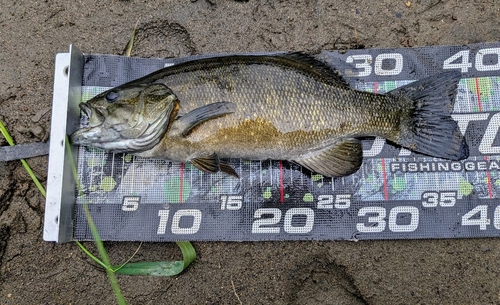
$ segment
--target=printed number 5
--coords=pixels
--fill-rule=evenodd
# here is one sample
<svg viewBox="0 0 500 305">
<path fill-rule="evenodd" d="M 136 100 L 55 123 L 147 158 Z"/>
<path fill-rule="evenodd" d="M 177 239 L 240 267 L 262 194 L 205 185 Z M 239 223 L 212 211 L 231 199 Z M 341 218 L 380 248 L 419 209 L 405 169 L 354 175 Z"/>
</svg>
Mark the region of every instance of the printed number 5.
<svg viewBox="0 0 500 305">
<path fill-rule="evenodd" d="M 122 211 L 135 211 L 138 209 L 140 200 L 140 196 L 124 196 L 123 199 Z"/>
</svg>

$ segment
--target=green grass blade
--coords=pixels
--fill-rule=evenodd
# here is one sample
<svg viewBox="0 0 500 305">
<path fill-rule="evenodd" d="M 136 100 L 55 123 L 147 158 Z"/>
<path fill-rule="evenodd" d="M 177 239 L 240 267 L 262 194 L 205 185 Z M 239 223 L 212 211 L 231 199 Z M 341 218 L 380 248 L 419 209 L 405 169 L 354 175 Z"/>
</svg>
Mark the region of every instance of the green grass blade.
<svg viewBox="0 0 500 305">
<path fill-rule="evenodd" d="M 77 243 L 83 251 L 106 269 L 107 273 L 118 302 L 121 305 L 126 305 L 125 300 L 118 285 L 116 278 L 113 272 L 110 268 L 111 265 L 103 244 L 98 235 L 97 230 L 93 224 L 97 238 L 94 234 L 94 238 L 100 242 L 97 242 L 100 253 L 103 258 L 104 262 L 102 262 L 94 256 L 78 242 Z M 46 197 L 46 191 L 38 180 L 29 166 L 25 160 L 21 159 L 23 165 L 29 174 L 44 197 Z M 68 139 L 66 136 L 66 148 L 68 153 L 70 157 L 73 173 L 75 176 L 75 181 L 77 181 L 77 188 L 80 193 L 81 191 L 81 186 L 79 182 L 77 174 L 76 167 L 73 161 L 72 154 L 68 143 Z M 14 146 L 15 144 L 12 138 L 3 123 L 0 120 L 0 131 L 7 141 L 9 145 Z M 85 205 L 86 216 L 89 209 Z M 92 219 L 89 220 L 93 223 Z M 87 214 L 90 216 L 90 213 Z"/>
<path fill-rule="evenodd" d="M 130 57 L 134 42 L 135 38 L 136 30 L 140 19 L 138 19 L 134 27 L 133 31 L 131 35 L 131 37 L 124 51 L 124 56 L 129 57 Z"/>
<path fill-rule="evenodd" d="M 180 241 L 175 243 L 180 247 L 183 255 L 184 267 L 185 268 L 191 264 L 196 258 L 196 252 L 194 248 L 190 242 L 188 241 Z"/>
<path fill-rule="evenodd" d="M 120 268 L 115 271 L 119 274 L 134 275 L 164 276 L 171 276 L 176 275 L 180 273 L 196 258 L 196 254 L 195 250 L 190 242 L 177 242 L 177 244 L 180 248 L 182 252 L 183 256 L 183 261 L 169 261 L 147 262 L 142 262 L 128 263 L 124 265 Z"/>
<path fill-rule="evenodd" d="M 91 215 L 85 198 L 83 198 L 83 206 L 85 215 L 92 234 L 95 242 L 97 246 L 100 257 L 101 255 L 102 262 L 91 255 L 89 256 L 92 258 L 98 263 L 105 267 L 107 275 L 117 300 L 120 305 L 127 305 L 117 281 L 115 274 L 111 268 L 111 264 L 103 243 L 100 237 L 97 229 Z M 77 170 L 74 161 L 70 146 L 68 137 L 66 135 L 66 152 L 69 158 L 76 185 L 79 194 L 83 193 L 82 192 L 82 187 L 78 178 Z M 91 253 L 85 249 L 84 252 L 88 255 Z M 79 243 L 80 248 L 85 248 Z"/>
<path fill-rule="evenodd" d="M 6 128 L 2 122 L 0 120 L 0 131 L 4 137 L 7 141 L 10 146 L 14 146 L 15 144 L 12 138 L 8 132 Z"/>
<path fill-rule="evenodd" d="M 78 241 L 76 241 L 77 244 L 84 253 L 86 254 L 93 260 L 104 268 L 107 269 L 110 267 L 106 265 L 103 262 L 93 255 L 90 251 L 85 248 L 85 246 Z"/>
</svg>

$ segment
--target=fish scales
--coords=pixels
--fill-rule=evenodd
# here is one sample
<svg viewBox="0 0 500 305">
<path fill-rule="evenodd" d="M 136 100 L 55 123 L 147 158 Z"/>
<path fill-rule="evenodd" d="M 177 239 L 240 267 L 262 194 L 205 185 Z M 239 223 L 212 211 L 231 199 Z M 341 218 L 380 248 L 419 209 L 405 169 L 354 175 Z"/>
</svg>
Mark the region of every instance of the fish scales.
<svg viewBox="0 0 500 305">
<path fill-rule="evenodd" d="M 89 116 L 91 124 L 75 132 L 71 138 L 73 143 L 133 154 L 144 157 L 190 162 L 199 169 L 209 172 L 224 171 L 236 177 L 235 171 L 223 163 L 219 158 L 237 158 L 258 160 L 279 159 L 294 161 L 315 172 L 332 177 L 351 174 L 359 168 L 362 162 L 362 149 L 359 137 L 380 136 L 402 146 L 431 156 L 459 160 L 468 157 L 468 147 L 456 123 L 451 117 L 460 72 L 452 71 L 433 76 L 399 88 L 384 95 L 354 90 L 336 73 L 311 57 L 301 54 L 286 54 L 274 56 L 233 56 L 203 59 L 175 65 L 105 92 L 80 105 L 85 115 Z"/>
<path fill-rule="evenodd" d="M 170 75 L 157 81 L 167 84 L 178 97 L 181 105 L 179 116 L 202 106 L 223 101 L 234 103 L 236 107 L 234 113 L 205 123 L 189 135 L 189 141 L 200 144 L 205 152 L 224 150 L 219 152 L 221 157 L 228 157 L 241 148 L 242 143 L 246 144 L 245 153 L 240 157 L 250 159 L 260 159 L 264 153 L 269 158 L 273 158 L 293 156 L 306 150 L 329 146 L 332 135 L 341 136 L 385 135 L 395 131 L 393 126 L 397 126 L 402 110 L 395 106 L 396 99 L 364 92 L 356 91 L 344 86 L 328 84 L 295 70 L 286 70 L 281 66 L 259 64 L 247 65 L 238 63 L 220 66 L 208 71 L 202 68 L 191 72 Z M 164 141 L 153 153 L 159 154 L 163 151 L 169 151 L 168 147 L 172 143 Z M 384 113 L 384 120 L 377 119 L 377 112 Z M 275 152 L 276 146 L 282 149 Z M 376 102 L 380 98 L 385 102 Z"/>
</svg>

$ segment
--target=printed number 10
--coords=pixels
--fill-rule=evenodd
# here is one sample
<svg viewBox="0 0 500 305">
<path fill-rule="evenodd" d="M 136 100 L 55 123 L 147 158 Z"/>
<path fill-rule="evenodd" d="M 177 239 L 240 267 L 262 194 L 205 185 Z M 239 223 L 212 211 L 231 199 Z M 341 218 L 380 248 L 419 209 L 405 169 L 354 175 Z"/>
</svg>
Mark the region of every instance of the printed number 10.
<svg viewBox="0 0 500 305">
<path fill-rule="evenodd" d="M 197 209 L 183 209 L 175 212 L 172 218 L 171 229 L 172 234 L 180 235 L 193 234 L 198 232 L 200 228 L 202 216 L 202 212 Z M 158 215 L 160 219 L 157 231 L 157 234 L 165 234 L 169 218 L 170 210 L 159 210 Z M 192 218 L 191 226 L 185 227 L 180 227 L 181 219 L 184 218 Z"/>
</svg>

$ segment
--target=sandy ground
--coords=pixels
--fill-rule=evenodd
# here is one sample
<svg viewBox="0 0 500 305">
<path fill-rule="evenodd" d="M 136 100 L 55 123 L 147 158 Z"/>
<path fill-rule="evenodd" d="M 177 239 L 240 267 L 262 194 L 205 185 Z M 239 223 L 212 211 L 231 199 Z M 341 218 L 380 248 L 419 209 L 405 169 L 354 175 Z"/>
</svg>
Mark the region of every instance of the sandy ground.
<svg viewBox="0 0 500 305">
<path fill-rule="evenodd" d="M 295 51 L 316 52 L 326 49 L 405 47 L 432 45 L 456 45 L 500 40 L 500 2 L 493 0 L 461 1 L 457 0 L 315 1 L 224 1 L 220 0 L 176 1 L 22 1 L 0 0 L 0 118 L 10 130 L 17 144 L 49 139 L 54 57 L 57 52 L 66 52 L 71 42 L 87 53 L 121 54 L 136 21 L 140 18 L 137 41 L 132 55 L 143 57 L 174 57 L 208 53 L 262 51 Z M 500 259 L 500 239 L 478 239 L 473 240 L 434 240 L 353 242 L 322 242 L 194 243 L 199 258 L 182 274 L 171 278 L 119 276 L 119 282 L 129 304 L 435 304 L 500 304 Z M 0 163 L 0 304 L 113 304 L 115 300 L 105 274 L 73 243 L 60 245 L 42 241 L 44 200 L 18 162 Z M 181 258 L 176 244 L 145 244 L 136 259 L 168 260 Z M 106 243 L 113 262 L 121 262 L 135 251 L 138 243 Z M 46 181 L 47 156 L 28 160 L 39 178 Z M 1 138 L 0 145 L 8 145 Z M 95 250 L 91 242 L 88 247 Z"/>
</svg>

